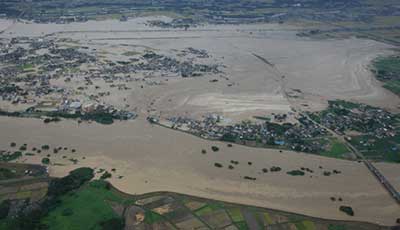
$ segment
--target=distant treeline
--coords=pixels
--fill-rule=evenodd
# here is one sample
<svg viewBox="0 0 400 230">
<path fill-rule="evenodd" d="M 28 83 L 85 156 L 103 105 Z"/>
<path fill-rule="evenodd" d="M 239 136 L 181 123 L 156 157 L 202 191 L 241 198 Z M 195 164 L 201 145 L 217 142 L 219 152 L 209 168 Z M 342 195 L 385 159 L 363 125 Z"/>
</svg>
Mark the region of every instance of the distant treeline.
<svg viewBox="0 0 400 230">
<path fill-rule="evenodd" d="M 35 0 L 30 2 L 26 1 L 6 1 L 0 4 L 0 11 L 10 17 L 20 15 L 23 13 L 22 17 L 39 17 L 44 15 L 48 11 L 53 11 L 59 9 L 59 11 L 98 7 L 101 10 L 127 11 L 131 10 L 136 11 L 169 11 L 177 13 L 192 12 L 198 14 L 207 10 L 210 12 L 227 12 L 236 13 L 242 15 L 248 15 L 247 11 L 256 11 L 261 9 L 272 8 L 270 9 L 295 7 L 300 8 L 313 8 L 317 9 L 326 8 L 357 7 L 368 6 L 360 0 L 308 0 L 304 1 L 292 0 L 281 0 L 269 1 L 249 0 L 245 1 L 241 0 L 207 0 L 203 1 L 191 0 L 173 0 L 169 1 L 157 0 L 152 1 L 144 0 L 71 0 L 67 1 L 63 0 Z M 84 10 L 79 12 L 84 15 Z M 201 9 L 203 11 L 196 11 Z"/>
</svg>

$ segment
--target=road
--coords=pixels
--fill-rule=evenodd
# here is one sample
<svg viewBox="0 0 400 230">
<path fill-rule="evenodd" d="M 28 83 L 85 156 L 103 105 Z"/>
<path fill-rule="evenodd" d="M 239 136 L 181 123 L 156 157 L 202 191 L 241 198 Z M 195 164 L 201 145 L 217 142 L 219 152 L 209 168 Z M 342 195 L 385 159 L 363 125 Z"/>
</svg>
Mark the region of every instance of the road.
<svg viewBox="0 0 400 230">
<path fill-rule="evenodd" d="M 349 142 L 345 141 L 345 143 L 353 153 L 357 155 L 363 162 L 365 165 L 376 178 L 395 200 L 400 206 L 400 194 L 391 184 L 386 178 L 370 161 L 364 157 L 364 155 L 360 152 L 352 145 Z"/>
<path fill-rule="evenodd" d="M 347 141 L 343 135 L 338 134 L 332 130 L 318 123 L 312 119 L 306 114 L 303 115 L 305 116 L 314 123 L 324 128 L 330 132 L 332 134 L 339 140 L 348 147 L 355 156 L 362 161 L 367 168 L 388 192 L 396 202 L 400 205 L 400 194 L 391 184 L 381 172 L 359 151 L 353 145 Z"/>
<path fill-rule="evenodd" d="M 276 80 L 280 82 L 281 92 L 288 101 L 291 107 L 310 120 L 315 124 L 325 129 L 349 148 L 356 158 L 360 159 L 368 169 L 385 189 L 386 189 L 393 199 L 400 205 L 400 194 L 391 184 L 381 172 L 359 151 L 350 143 L 346 140 L 344 135 L 339 134 L 325 126 L 313 120 L 307 113 L 301 112 L 301 108 L 297 107 L 296 102 L 293 102 L 287 92 L 286 87 L 286 80 L 284 76 L 274 64 L 268 61 L 265 57 L 252 53 L 253 57 L 254 56 L 266 64 L 270 70 L 275 76 Z"/>
</svg>

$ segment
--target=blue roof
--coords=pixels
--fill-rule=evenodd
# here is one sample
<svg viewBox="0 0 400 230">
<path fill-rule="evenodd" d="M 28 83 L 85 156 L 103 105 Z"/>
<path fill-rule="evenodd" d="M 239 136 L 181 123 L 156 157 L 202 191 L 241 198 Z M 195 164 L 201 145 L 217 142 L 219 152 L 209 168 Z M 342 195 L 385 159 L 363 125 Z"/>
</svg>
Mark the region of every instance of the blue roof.
<svg viewBox="0 0 400 230">
<path fill-rule="evenodd" d="M 281 140 L 276 140 L 273 142 L 277 145 L 284 145 L 285 143 L 285 141 Z"/>
</svg>

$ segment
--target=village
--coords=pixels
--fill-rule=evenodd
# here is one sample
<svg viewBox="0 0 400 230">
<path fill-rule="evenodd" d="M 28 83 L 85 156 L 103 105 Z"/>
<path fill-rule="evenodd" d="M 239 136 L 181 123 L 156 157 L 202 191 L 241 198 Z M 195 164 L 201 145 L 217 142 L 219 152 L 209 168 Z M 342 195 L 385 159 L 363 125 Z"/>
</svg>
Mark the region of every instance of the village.
<svg viewBox="0 0 400 230">
<path fill-rule="evenodd" d="M 330 135 L 327 130 L 314 123 L 304 116 L 300 116 L 297 123 L 290 123 L 286 121 L 288 115 L 284 114 L 272 114 L 272 122 L 267 118 L 261 118 L 262 122 L 243 121 L 243 122 L 230 125 L 223 125 L 219 123 L 224 117 L 214 114 L 206 115 L 203 120 L 198 120 L 185 117 L 172 117 L 164 120 L 154 117 L 148 117 L 149 122 L 160 124 L 169 128 L 181 130 L 206 139 L 226 141 L 256 147 L 272 147 L 312 153 L 317 153 L 323 151 L 325 146 L 321 144 L 321 140 Z"/>
<path fill-rule="evenodd" d="M 345 138 L 345 141 L 353 145 L 365 154 L 367 158 L 373 160 L 398 162 L 399 145 L 397 140 L 398 136 L 398 117 L 385 110 L 365 105 L 338 100 L 329 102 L 328 108 L 322 111 L 313 113 L 309 112 L 305 113 L 273 114 L 269 116 L 262 117 L 231 124 L 224 124 L 226 119 L 222 116 L 217 114 L 209 114 L 200 119 L 196 119 L 185 116 L 176 116 L 167 118 L 151 116 L 146 119 L 151 123 L 157 124 L 165 127 L 182 131 L 206 139 L 223 141 L 255 147 L 286 149 L 320 155 L 342 158 L 346 152 L 350 153 L 350 150 L 337 140 L 328 129 Z M 354 155 L 348 155 L 344 158 L 357 159 Z M 296 119 L 288 119 L 293 115 Z"/>
<path fill-rule="evenodd" d="M 399 115 L 391 113 L 383 109 L 361 104 L 337 100 L 339 101 L 329 101 L 329 105 L 327 109 L 323 111 L 308 114 L 310 118 L 333 131 L 337 134 L 344 137 L 348 143 L 352 144 L 354 147 L 369 159 L 379 161 L 400 162 L 399 151 Z"/>
<path fill-rule="evenodd" d="M 393 137 L 397 134 L 395 128 L 396 116 L 382 109 L 360 104 L 350 103 L 352 102 L 336 101 L 330 101 L 328 109 L 320 113 L 314 114 L 314 117 L 323 125 L 333 130 L 339 134 L 344 134 L 348 131 L 355 131 L 360 133 L 373 135 L 378 138 Z"/>
<path fill-rule="evenodd" d="M 96 48 L 80 45 L 73 41 L 66 39 L 17 37 L 8 40 L 4 38 L 0 43 L 3 48 L 0 52 L 0 98 L 2 102 L 0 107 L 1 115 L 35 116 L 34 117 L 42 116 L 91 119 L 99 115 L 108 117 L 107 121 L 102 123 L 111 123 L 111 118 L 126 120 L 137 118 L 136 110 L 123 102 L 115 104 L 110 98 L 118 91 L 127 94 L 136 88 L 141 89 L 144 84 L 151 86 L 163 84 L 160 80 L 154 80 L 155 77 L 165 78 L 167 82 L 170 77 L 181 78 L 200 77 L 206 74 L 222 74 L 221 64 L 204 64 L 195 60 L 202 59 L 209 59 L 210 55 L 204 50 L 200 50 L 190 47 L 186 49 L 176 51 L 175 58 L 164 54 L 157 53 L 151 50 L 129 51 L 122 54 L 122 58 L 117 59 L 112 57 L 99 55 Z"/>
</svg>

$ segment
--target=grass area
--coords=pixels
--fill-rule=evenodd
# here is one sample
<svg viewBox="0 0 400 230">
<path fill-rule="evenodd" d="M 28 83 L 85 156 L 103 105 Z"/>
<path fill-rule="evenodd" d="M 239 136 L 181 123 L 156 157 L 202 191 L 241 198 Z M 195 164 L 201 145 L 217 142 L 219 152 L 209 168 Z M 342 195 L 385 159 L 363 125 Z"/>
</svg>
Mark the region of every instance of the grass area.
<svg viewBox="0 0 400 230">
<path fill-rule="evenodd" d="M 145 216 L 145 222 L 149 224 L 151 224 L 159 222 L 164 220 L 164 217 L 159 214 L 152 211 L 146 211 Z"/>
<path fill-rule="evenodd" d="M 316 230 L 316 228 L 313 222 L 311 221 L 306 220 L 304 221 L 303 221 L 295 223 L 295 225 L 297 229 L 298 230 Z"/>
<path fill-rule="evenodd" d="M 265 218 L 266 223 L 270 225 L 274 223 L 269 213 L 265 212 L 263 214 L 264 220 Z"/>
<path fill-rule="evenodd" d="M 19 191 L 18 193 L 17 191 L 15 198 L 18 199 L 23 199 L 30 198 L 32 196 L 32 192 L 30 191 Z"/>
<path fill-rule="evenodd" d="M 329 147 L 329 150 L 322 152 L 321 155 L 329 157 L 338 158 L 343 158 L 343 154 L 349 153 L 350 152 L 346 145 L 341 142 L 338 140 L 332 140 Z"/>
<path fill-rule="evenodd" d="M 111 201 L 121 203 L 129 202 L 127 200 L 119 196 L 112 191 L 106 188 L 106 182 L 100 181 L 93 181 L 74 192 L 69 193 L 61 198 L 61 203 L 44 218 L 42 222 L 47 224 L 50 228 L 49 229 L 59 230 L 66 229 L 64 230 L 75 229 L 99 229 L 100 227 L 99 223 L 103 221 L 118 217 L 108 202 Z"/>
<path fill-rule="evenodd" d="M 328 230 L 345 230 L 347 229 L 345 225 L 330 224 L 329 226 L 328 224 Z"/>
<path fill-rule="evenodd" d="M 373 136 L 367 135 L 358 136 L 352 137 L 351 143 L 359 150 L 363 153 L 363 155 L 370 159 L 379 160 L 384 160 L 384 161 L 400 163 L 400 153 L 399 149 L 400 145 L 400 134 L 393 137 L 389 137 L 380 139 Z"/>
<path fill-rule="evenodd" d="M 205 215 L 217 210 L 223 209 L 223 208 L 220 203 L 215 202 L 211 202 L 213 203 L 208 203 L 202 207 L 196 210 L 195 213 L 196 215 L 201 216 Z"/>
<path fill-rule="evenodd" d="M 248 228 L 247 224 L 245 223 L 247 222 L 242 221 L 244 222 L 240 222 L 236 223 L 235 224 L 239 230 L 247 230 Z"/>
<path fill-rule="evenodd" d="M 266 116 L 265 117 L 263 116 L 252 116 L 256 119 L 266 121 L 271 121 L 271 118 Z"/>
<path fill-rule="evenodd" d="M 24 64 L 19 67 L 24 71 L 27 71 L 33 69 L 34 67 L 34 65 L 29 63 L 25 64 Z"/>
<path fill-rule="evenodd" d="M 400 57 L 396 56 L 391 56 L 387 57 L 383 57 L 379 58 L 374 61 L 374 67 L 375 67 L 377 71 L 378 77 L 383 77 L 384 74 L 399 74 L 400 72 Z"/>
<path fill-rule="evenodd" d="M 389 81 L 384 83 L 383 87 L 400 96 L 400 80 L 391 80 Z"/>
<path fill-rule="evenodd" d="M 214 210 L 209 206 L 208 205 L 204 206 L 201 208 L 195 211 L 195 214 L 199 216 L 202 216 L 210 213 Z"/>
<path fill-rule="evenodd" d="M 239 222 L 244 221 L 244 218 L 242 214 L 240 209 L 238 208 L 232 208 L 227 210 L 233 222 Z"/>
<path fill-rule="evenodd" d="M 132 51 L 128 51 L 123 53 L 122 54 L 122 55 L 127 56 L 131 56 L 140 55 L 141 53 L 140 52 Z"/>
<path fill-rule="evenodd" d="M 12 179 L 17 177 L 16 171 L 14 170 L 12 170 L 8 168 L 0 168 L 0 180 Z"/>
<path fill-rule="evenodd" d="M 373 63 L 375 70 L 375 75 L 377 79 L 384 82 L 384 87 L 396 94 L 400 96 L 400 56 L 388 56 L 390 57 L 385 57 L 377 58 Z"/>
</svg>

